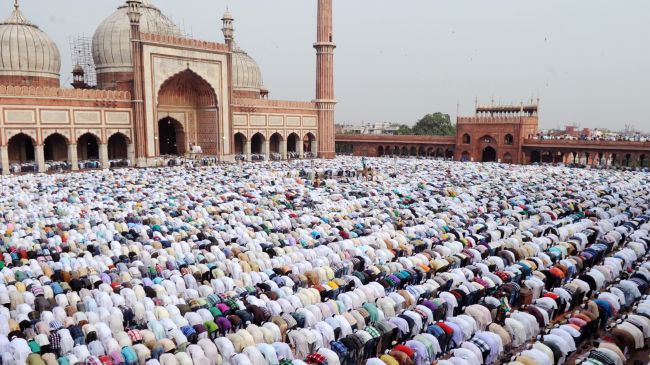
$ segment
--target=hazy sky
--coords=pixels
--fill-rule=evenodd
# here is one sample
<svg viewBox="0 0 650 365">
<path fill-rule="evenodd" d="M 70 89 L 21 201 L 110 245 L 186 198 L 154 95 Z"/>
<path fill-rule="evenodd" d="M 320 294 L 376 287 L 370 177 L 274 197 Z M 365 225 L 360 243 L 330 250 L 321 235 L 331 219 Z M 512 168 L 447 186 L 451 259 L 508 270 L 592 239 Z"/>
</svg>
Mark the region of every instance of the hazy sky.
<svg viewBox="0 0 650 365">
<path fill-rule="evenodd" d="M 650 132 L 650 0 L 334 0 L 336 63 L 337 122 L 390 121 L 411 123 L 426 113 L 441 111 L 455 116 L 458 102 L 461 114 L 472 114 L 475 98 L 486 104 L 492 99 L 506 103 L 541 97 L 541 125 L 546 128 L 575 122 L 584 127 L 608 127 L 616 129 L 629 124 Z M 312 47 L 315 38 L 316 0 L 152 0 L 155 4 L 197 38 L 222 41 L 220 18 L 228 2 L 236 21 L 236 38 L 241 47 L 257 60 L 273 99 L 310 100 L 314 97 L 315 52 Z M 62 80 L 69 80 L 70 65 L 69 38 L 80 33 L 92 36 L 97 25 L 120 4 L 123 0 L 20 0 L 23 11 L 30 20 L 39 25 L 58 43 L 63 59 Z M 12 0 L 3 0 L 0 13 L 3 19 L 10 12 Z"/>
</svg>

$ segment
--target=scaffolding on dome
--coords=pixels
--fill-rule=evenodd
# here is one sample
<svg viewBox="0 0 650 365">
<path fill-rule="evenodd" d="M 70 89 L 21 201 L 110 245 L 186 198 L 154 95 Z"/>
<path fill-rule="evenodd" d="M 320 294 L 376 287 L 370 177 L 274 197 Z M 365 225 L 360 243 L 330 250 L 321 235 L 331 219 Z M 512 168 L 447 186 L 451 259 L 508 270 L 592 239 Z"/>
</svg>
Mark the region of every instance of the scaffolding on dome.
<svg viewBox="0 0 650 365">
<path fill-rule="evenodd" d="M 86 84 L 90 87 L 95 87 L 97 84 L 97 79 L 95 66 L 92 54 L 92 41 L 90 37 L 80 34 L 81 35 L 74 36 L 70 38 L 70 47 L 73 67 L 79 65 L 84 71 L 84 79 Z"/>
</svg>

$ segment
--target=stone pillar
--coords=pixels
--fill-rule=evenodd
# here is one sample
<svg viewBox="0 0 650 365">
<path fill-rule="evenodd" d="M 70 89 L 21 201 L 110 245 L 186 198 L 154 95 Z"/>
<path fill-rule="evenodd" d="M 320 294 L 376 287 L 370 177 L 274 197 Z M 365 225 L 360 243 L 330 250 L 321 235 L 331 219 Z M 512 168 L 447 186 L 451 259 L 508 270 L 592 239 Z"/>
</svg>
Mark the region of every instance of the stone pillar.
<svg viewBox="0 0 650 365">
<path fill-rule="evenodd" d="M 270 148 L 270 141 L 265 139 L 262 145 L 262 153 L 264 154 L 265 158 L 267 161 L 271 159 Z"/>
<path fill-rule="evenodd" d="M 135 166 L 136 162 L 135 155 L 135 146 L 133 143 L 129 143 L 127 146 L 127 158 L 129 161 L 130 162 L 130 166 Z"/>
<path fill-rule="evenodd" d="M 127 13 L 130 23 L 131 54 L 133 65 L 133 74 L 134 78 L 133 85 L 133 117 L 134 135 L 133 142 L 136 144 L 135 149 L 135 159 L 134 164 L 139 167 L 145 167 L 148 165 L 147 136 L 147 131 L 144 100 L 144 77 L 140 22 L 142 1 L 138 0 L 127 0 Z"/>
<path fill-rule="evenodd" d="M 317 154 L 317 151 L 319 151 L 318 147 L 319 145 L 318 140 L 313 140 L 311 148 L 313 149 L 310 152 Z M 318 158 L 318 155 L 317 156 Z"/>
<path fill-rule="evenodd" d="M 297 152 L 299 156 L 299 158 L 303 158 L 304 152 L 304 145 L 302 140 L 299 140 L 297 143 Z"/>
<path fill-rule="evenodd" d="M 246 161 L 251 161 L 251 141 L 247 139 L 244 145 L 244 153 Z"/>
<path fill-rule="evenodd" d="M 43 144 L 39 144 L 35 146 L 35 161 L 37 165 L 38 171 L 39 172 L 46 172 L 44 153 L 44 146 Z"/>
<path fill-rule="evenodd" d="M 99 146 L 99 153 L 100 165 L 102 169 L 106 169 L 110 168 L 110 164 L 108 156 L 108 144 L 106 143 L 100 143 Z"/>
<path fill-rule="evenodd" d="M 319 142 L 318 149 L 318 157 L 331 159 L 335 157 L 335 138 L 334 119 L 336 100 L 335 102 L 334 83 L 334 51 L 336 46 L 333 40 L 333 31 L 332 0 L 318 0 L 317 19 L 317 40 L 314 45 L 317 55 L 316 88 L 316 107 L 318 115 L 318 129 L 317 138 Z"/>
<path fill-rule="evenodd" d="M 4 145 L 6 146 L 0 146 L 0 159 L 2 170 L 2 175 L 6 175 L 10 174 L 10 167 L 8 155 L 8 146 Z"/>
<path fill-rule="evenodd" d="M 74 144 L 69 144 L 68 147 L 68 160 L 72 166 L 72 171 L 77 171 L 79 170 L 77 153 L 77 145 L 76 143 Z"/>
<path fill-rule="evenodd" d="M 283 159 L 287 159 L 287 143 L 286 139 L 282 139 L 280 142 L 280 150 L 281 158 Z"/>
</svg>

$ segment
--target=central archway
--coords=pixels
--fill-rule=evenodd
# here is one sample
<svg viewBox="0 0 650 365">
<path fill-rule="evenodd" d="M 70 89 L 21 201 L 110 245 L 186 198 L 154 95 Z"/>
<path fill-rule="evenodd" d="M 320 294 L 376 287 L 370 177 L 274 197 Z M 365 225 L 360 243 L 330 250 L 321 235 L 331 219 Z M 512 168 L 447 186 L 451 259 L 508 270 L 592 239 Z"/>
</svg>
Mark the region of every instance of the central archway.
<svg viewBox="0 0 650 365">
<path fill-rule="evenodd" d="M 180 128 L 184 131 L 183 139 L 177 134 L 177 150 L 175 154 L 181 155 L 185 153 L 190 143 L 200 146 L 204 154 L 211 155 L 217 155 L 220 150 L 220 129 L 218 117 L 218 105 L 215 91 L 207 81 L 191 70 L 187 69 L 173 76 L 163 83 L 158 94 L 158 115 L 183 115 L 185 119 L 183 122 L 184 128 Z M 162 144 L 163 140 L 159 129 L 159 148 Z M 176 119 L 175 127 L 178 132 L 180 123 Z M 164 154 L 164 150 L 160 150 L 159 154 Z M 166 129 L 165 133 L 172 133 Z M 165 137 L 172 139 L 171 135 Z"/>
<path fill-rule="evenodd" d="M 483 149 L 482 156 L 482 162 L 496 162 L 497 158 L 497 154 L 495 149 L 492 146 L 488 146 Z"/>
<path fill-rule="evenodd" d="M 185 134 L 182 125 L 175 119 L 168 117 L 160 120 L 158 123 L 158 129 L 159 155 L 163 156 L 166 155 L 185 155 Z"/>
</svg>

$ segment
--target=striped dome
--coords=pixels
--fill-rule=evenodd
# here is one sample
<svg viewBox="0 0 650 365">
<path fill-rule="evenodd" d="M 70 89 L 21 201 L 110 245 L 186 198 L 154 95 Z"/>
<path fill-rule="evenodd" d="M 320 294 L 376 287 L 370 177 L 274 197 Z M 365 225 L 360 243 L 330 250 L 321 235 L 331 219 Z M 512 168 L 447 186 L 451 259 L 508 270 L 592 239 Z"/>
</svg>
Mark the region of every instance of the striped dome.
<svg viewBox="0 0 650 365">
<path fill-rule="evenodd" d="M 249 91 L 260 92 L 263 86 L 262 78 L 262 74 L 257 62 L 244 51 L 235 43 L 233 46 L 232 58 L 233 86 L 233 90 L 244 91 Z"/>
<path fill-rule="evenodd" d="M 0 76 L 34 77 L 59 78 L 61 64 L 59 51 L 54 41 L 35 25 L 29 22 L 24 16 L 16 3 L 10 17 L 0 24 Z"/>
<path fill-rule="evenodd" d="M 121 72 L 132 72 L 131 43 L 130 39 L 131 29 L 127 6 L 123 5 L 101 23 L 94 34 L 92 44 L 93 59 L 98 73 Z M 148 1 L 143 1 L 141 8 L 140 28 L 141 32 L 177 36 L 181 36 L 180 30 L 177 26 L 157 8 Z"/>
</svg>

